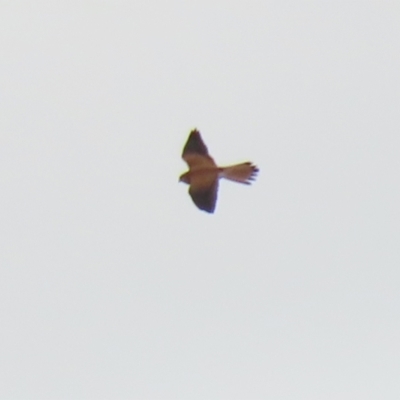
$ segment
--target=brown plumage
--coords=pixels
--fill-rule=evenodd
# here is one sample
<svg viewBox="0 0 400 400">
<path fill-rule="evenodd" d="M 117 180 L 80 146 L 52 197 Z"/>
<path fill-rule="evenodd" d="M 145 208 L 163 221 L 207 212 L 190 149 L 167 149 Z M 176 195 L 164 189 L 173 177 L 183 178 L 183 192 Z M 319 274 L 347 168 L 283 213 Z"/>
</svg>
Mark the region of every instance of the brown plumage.
<svg viewBox="0 0 400 400">
<path fill-rule="evenodd" d="M 180 176 L 180 181 L 190 184 L 189 193 L 193 201 L 199 209 L 210 213 L 214 212 L 216 204 L 218 188 L 218 182 L 220 178 L 224 178 L 233 181 L 245 184 L 249 184 L 255 179 L 259 169 L 251 163 L 247 162 L 226 167 L 218 167 L 212 158 L 208 155 L 208 150 L 202 139 L 198 130 L 194 128 L 191 132 L 183 150 L 182 157 L 188 165 L 189 171 Z"/>
</svg>

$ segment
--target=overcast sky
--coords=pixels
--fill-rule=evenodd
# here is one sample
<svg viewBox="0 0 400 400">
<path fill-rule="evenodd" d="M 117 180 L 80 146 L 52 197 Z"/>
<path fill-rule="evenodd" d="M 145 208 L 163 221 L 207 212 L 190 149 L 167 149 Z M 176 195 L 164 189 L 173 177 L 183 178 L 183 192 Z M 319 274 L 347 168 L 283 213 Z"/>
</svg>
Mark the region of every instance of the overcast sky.
<svg viewBox="0 0 400 400">
<path fill-rule="evenodd" d="M 203 1 L 136 1 L 0 2 L 0 325 L 0 399 L 213 399 L 400 399 L 400 156 L 400 6 L 399 2 Z M 180 154 L 192 128 L 199 128 L 212 156 L 221 165 L 252 160 L 261 170 L 252 187 L 221 181 L 216 213 L 212 215 L 196 209 L 178 176 L 187 169 Z"/>
</svg>

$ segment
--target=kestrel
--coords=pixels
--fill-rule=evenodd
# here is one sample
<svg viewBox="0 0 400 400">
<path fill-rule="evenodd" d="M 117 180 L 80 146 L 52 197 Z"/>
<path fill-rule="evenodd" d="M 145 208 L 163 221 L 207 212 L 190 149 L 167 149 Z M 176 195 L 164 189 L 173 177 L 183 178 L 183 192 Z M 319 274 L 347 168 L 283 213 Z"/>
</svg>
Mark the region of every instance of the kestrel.
<svg viewBox="0 0 400 400">
<path fill-rule="evenodd" d="M 179 180 L 190 185 L 189 189 L 189 193 L 193 201 L 198 208 L 209 213 L 213 213 L 215 209 L 216 204 L 219 178 L 224 178 L 233 181 L 245 184 L 250 184 L 255 178 L 259 170 L 256 166 L 249 162 L 234 165 L 225 167 L 218 167 L 208 153 L 207 148 L 202 139 L 199 130 L 195 129 L 190 132 L 189 137 L 184 147 L 182 155 L 183 160 L 188 164 L 189 171 L 181 175 Z"/>
</svg>

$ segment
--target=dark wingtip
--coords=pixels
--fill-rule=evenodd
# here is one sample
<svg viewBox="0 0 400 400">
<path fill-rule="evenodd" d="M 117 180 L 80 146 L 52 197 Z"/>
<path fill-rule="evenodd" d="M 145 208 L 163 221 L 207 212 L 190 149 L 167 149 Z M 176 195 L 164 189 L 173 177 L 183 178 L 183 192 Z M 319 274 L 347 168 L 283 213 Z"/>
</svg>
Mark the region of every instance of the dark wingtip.
<svg viewBox="0 0 400 400">
<path fill-rule="evenodd" d="M 183 158 L 186 154 L 194 153 L 195 154 L 208 155 L 208 151 L 207 148 L 202 139 L 199 130 L 196 129 L 198 128 L 194 128 L 190 133 L 187 141 L 184 147 L 182 154 Z"/>
</svg>

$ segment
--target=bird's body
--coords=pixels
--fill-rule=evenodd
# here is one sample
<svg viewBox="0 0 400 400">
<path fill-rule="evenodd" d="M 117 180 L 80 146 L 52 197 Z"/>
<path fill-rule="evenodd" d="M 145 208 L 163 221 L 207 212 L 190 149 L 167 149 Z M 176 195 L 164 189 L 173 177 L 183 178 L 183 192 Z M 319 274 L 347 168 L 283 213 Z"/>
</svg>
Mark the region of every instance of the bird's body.
<svg viewBox="0 0 400 400">
<path fill-rule="evenodd" d="M 255 178 L 258 172 L 258 168 L 249 162 L 234 165 L 226 167 L 218 167 L 214 160 L 209 156 L 207 148 L 202 140 L 199 131 L 195 129 L 190 134 L 186 144 L 183 150 L 182 157 L 189 166 L 189 170 L 180 176 L 180 181 L 190 184 L 189 193 L 196 206 L 202 210 L 210 213 L 214 212 L 216 204 L 219 178 L 224 178 L 233 181 L 245 184 L 250 184 Z"/>
</svg>

